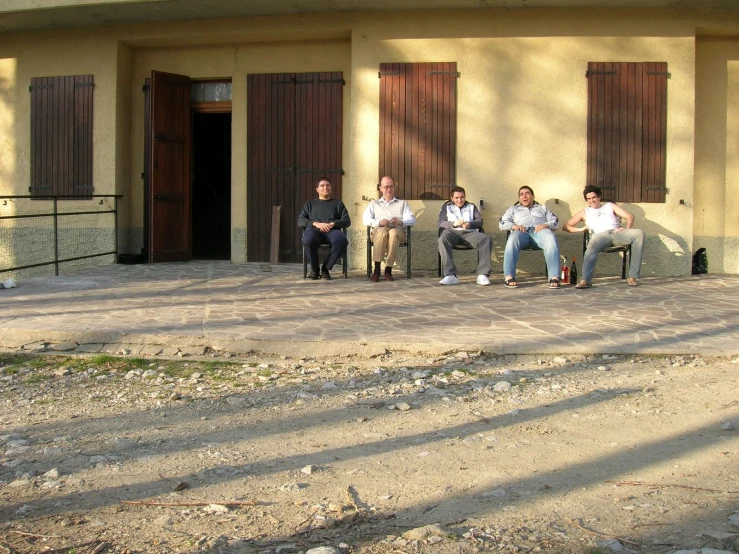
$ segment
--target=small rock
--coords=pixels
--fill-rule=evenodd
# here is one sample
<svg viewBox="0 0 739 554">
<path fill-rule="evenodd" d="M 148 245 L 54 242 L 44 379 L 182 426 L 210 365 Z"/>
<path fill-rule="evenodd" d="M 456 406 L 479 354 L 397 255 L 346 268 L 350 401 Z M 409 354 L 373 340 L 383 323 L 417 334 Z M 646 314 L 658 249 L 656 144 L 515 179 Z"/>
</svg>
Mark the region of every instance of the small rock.
<svg viewBox="0 0 739 554">
<path fill-rule="evenodd" d="M 308 465 L 299 470 L 304 474 L 309 475 L 314 473 L 319 470 L 317 465 Z"/>
<path fill-rule="evenodd" d="M 328 381 L 323 384 L 319 389 L 323 391 L 335 389 L 337 388 L 337 386 L 334 382 Z"/>
<path fill-rule="evenodd" d="M 43 476 L 46 477 L 54 479 L 58 478 L 60 475 L 59 469 L 55 468 L 44 473 Z"/>
<path fill-rule="evenodd" d="M 568 362 L 567 358 L 566 358 L 558 356 L 553 358 L 553 362 L 557 364 L 564 364 Z"/>
<path fill-rule="evenodd" d="M 721 550 L 710 548 L 702 548 L 698 549 L 693 549 L 674 551 L 669 554 L 734 554 L 734 552 L 725 550 Z"/>
<path fill-rule="evenodd" d="M 247 397 L 238 395 L 232 395 L 234 396 L 229 396 L 225 398 L 226 403 L 237 406 L 251 406 L 251 405 Z"/>
<path fill-rule="evenodd" d="M 210 504 L 203 509 L 204 512 L 209 513 L 216 514 L 220 513 L 220 514 L 229 512 L 229 508 L 227 506 L 218 504 Z"/>
<path fill-rule="evenodd" d="M 182 399 L 182 395 L 181 394 L 177 392 L 174 392 L 170 395 L 169 400 L 174 401 Z"/>
<path fill-rule="evenodd" d="M 402 411 L 407 411 L 411 409 L 411 407 L 408 403 L 404 402 L 400 402 L 395 404 L 395 409 Z"/>
<path fill-rule="evenodd" d="M 291 554 L 299 552 L 302 549 L 296 544 L 290 543 L 292 544 L 286 544 L 278 545 L 275 550 L 275 554 Z"/>
<path fill-rule="evenodd" d="M 19 516 L 24 516 L 32 512 L 34 509 L 32 506 L 28 505 L 23 505 L 14 513 Z"/>
<path fill-rule="evenodd" d="M 627 550 L 624 547 L 618 540 L 610 538 L 606 538 L 604 539 L 600 539 L 596 541 L 597 546 L 601 548 L 608 549 L 608 550 L 622 552 Z"/>
<path fill-rule="evenodd" d="M 500 498 L 506 496 L 507 492 L 502 488 L 498 488 L 491 491 L 487 491 L 483 493 L 482 494 L 483 497 L 496 497 Z"/>
<path fill-rule="evenodd" d="M 610 369 L 606 366 L 601 365 L 603 366 L 598 366 L 597 370 L 598 369 L 600 371 L 607 371 Z"/>
<path fill-rule="evenodd" d="M 18 479 L 7 484 L 8 489 L 9 488 L 18 488 L 27 487 L 31 485 L 33 483 L 28 479 Z"/>
<path fill-rule="evenodd" d="M 452 532 L 438 524 L 432 524 L 425 526 L 412 529 L 407 531 L 402 535 L 404 539 L 411 540 L 422 540 L 432 536 L 437 536 L 444 537 L 452 534 Z"/>
<path fill-rule="evenodd" d="M 339 550 L 333 547 L 325 546 L 313 548 L 306 551 L 306 554 L 342 554 Z"/>
<path fill-rule="evenodd" d="M 731 431 L 735 429 L 735 426 L 733 421 L 726 421 L 721 425 L 721 429 L 727 431 Z"/>
<path fill-rule="evenodd" d="M 302 488 L 301 485 L 295 482 L 291 482 L 283 485 L 279 488 L 283 491 L 290 492 L 300 492 L 301 488 Z"/>
<path fill-rule="evenodd" d="M 733 526 L 739 527 L 739 512 L 735 514 L 731 515 L 728 520 L 728 523 Z"/>
<path fill-rule="evenodd" d="M 54 375 L 58 377 L 61 377 L 66 376 L 71 374 L 71 370 L 70 369 L 66 367 L 62 367 L 62 368 L 57 369 L 54 371 Z"/>
<path fill-rule="evenodd" d="M 159 518 L 154 519 L 153 523 L 158 526 L 161 527 L 165 527 L 169 526 L 171 522 L 171 518 L 169 516 L 165 515 L 164 516 L 160 516 Z"/>
<path fill-rule="evenodd" d="M 158 376 L 158 372 L 154 370 L 150 369 L 144 371 L 142 375 L 145 378 L 150 379 L 154 378 Z"/>
<path fill-rule="evenodd" d="M 510 382 L 506 381 L 499 381 L 494 384 L 493 389 L 496 392 L 506 392 L 510 391 L 512 386 Z"/>
</svg>

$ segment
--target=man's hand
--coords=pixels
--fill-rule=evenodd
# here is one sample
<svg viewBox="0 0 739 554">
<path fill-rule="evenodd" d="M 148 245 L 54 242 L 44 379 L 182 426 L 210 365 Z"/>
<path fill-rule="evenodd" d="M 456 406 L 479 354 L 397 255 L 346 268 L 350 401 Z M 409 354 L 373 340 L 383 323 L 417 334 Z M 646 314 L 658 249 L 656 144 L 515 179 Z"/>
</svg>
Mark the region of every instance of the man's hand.
<svg viewBox="0 0 739 554">
<path fill-rule="evenodd" d="M 619 227 L 614 230 L 614 233 L 618 233 L 624 230 L 624 228 L 623 227 Z"/>
<path fill-rule="evenodd" d="M 399 227 L 397 226 L 402 226 L 403 223 L 401 219 L 396 217 L 391 219 L 389 223 L 393 226 Z"/>
<path fill-rule="evenodd" d="M 548 229 L 548 224 L 540 224 L 535 227 L 535 232 L 538 232 L 544 229 Z"/>
<path fill-rule="evenodd" d="M 526 232 L 526 227 L 522 225 L 513 225 L 511 228 L 512 231 L 517 231 Z"/>
<path fill-rule="evenodd" d="M 453 222 L 453 227 L 464 227 L 465 222 L 461 219 L 460 219 Z"/>
<path fill-rule="evenodd" d="M 313 226 L 319 230 L 320 231 L 326 233 L 330 232 L 333 228 L 334 227 L 334 223 L 329 223 L 313 222 Z"/>
<path fill-rule="evenodd" d="M 381 219 L 379 222 L 379 226 L 382 227 L 388 226 L 390 222 L 390 220 L 386 219 Z"/>
<path fill-rule="evenodd" d="M 464 229 L 470 229 L 471 227 L 471 223 L 469 222 L 464 222 L 461 227 Z"/>
</svg>

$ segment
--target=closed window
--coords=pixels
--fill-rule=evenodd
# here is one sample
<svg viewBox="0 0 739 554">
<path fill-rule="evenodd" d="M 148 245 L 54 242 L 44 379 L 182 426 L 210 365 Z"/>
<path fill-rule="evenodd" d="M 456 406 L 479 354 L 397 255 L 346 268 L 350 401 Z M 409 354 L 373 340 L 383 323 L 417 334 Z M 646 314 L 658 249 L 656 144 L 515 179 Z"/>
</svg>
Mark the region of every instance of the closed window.
<svg viewBox="0 0 739 554">
<path fill-rule="evenodd" d="M 30 87 L 31 99 L 31 185 L 29 189 L 31 195 L 41 197 L 54 195 L 81 198 L 88 197 L 93 193 L 92 170 L 92 150 L 93 75 L 89 75 L 32 78 Z"/>
<path fill-rule="evenodd" d="M 444 63 L 385 63 L 380 65 L 380 91 L 379 176 L 389 175 L 395 179 L 399 187 L 397 196 L 407 199 L 449 199 L 451 187 L 456 186 L 456 160 L 457 74 L 456 62 Z"/>
<path fill-rule="evenodd" d="M 588 88 L 587 171 L 587 183 L 601 187 L 605 198 L 615 201 L 628 202 L 665 202 L 666 140 L 667 64 L 663 62 L 589 62 L 587 72 Z"/>
</svg>

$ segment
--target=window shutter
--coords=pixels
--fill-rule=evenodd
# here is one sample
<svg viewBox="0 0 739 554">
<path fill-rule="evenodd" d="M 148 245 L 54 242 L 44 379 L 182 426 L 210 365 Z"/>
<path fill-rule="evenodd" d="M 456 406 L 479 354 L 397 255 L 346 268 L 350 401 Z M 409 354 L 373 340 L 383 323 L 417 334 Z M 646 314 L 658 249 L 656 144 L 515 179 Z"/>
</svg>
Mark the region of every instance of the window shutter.
<svg viewBox="0 0 739 554">
<path fill-rule="evenodd" d="M 31 97 L 31 195 L 41 197 L 51 195 L 88 197 L 93 193 L 92 174 L 92 141 L 93 75 L 32 78 L 30 87 Z"/>
<path fill-rule="evenodd" d="M 385 63 L 380 65 L 379 177 L 386 175 L 393 177 L 399 185 L 398 196 L 407 199 L 449 199 L 451 187 L 456 186 L 456 148 L 457 74 L 456 62 L 442 63 Z"/>
<path fill-rule="evenodd" d="M 665 202 L 665 180 L 667 64 L 663 62 L 638 63 L 630 62 L 589 62 L 588 68 L 587 183 L 601 187 L 605 198 L 616 201 L 635 202 Z"/>
</svg>

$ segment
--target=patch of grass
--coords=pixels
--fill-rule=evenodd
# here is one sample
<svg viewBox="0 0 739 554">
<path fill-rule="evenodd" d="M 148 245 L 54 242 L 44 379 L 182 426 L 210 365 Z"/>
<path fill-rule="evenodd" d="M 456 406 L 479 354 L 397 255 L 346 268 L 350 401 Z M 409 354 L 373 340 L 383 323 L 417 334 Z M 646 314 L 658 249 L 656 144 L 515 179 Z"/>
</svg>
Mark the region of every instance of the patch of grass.
<svg viewBox="0 0 739 554">
<path fill-rule="evenodd" d="M 93 356 L 89 359 L 90 363 L 101 365 L 101 364 L 112 363 L 118 362 L 121 359 L 105 354 L 101 354 Z"/>
<path fill-rule="evenodd" d="M 39 383 L 45 381 L 55 378 L 53 375 L 47 375 L 35 374 L 37 375 L 32 375 L 24 379 L 24 383 L 29 384 Z"/>
<path fill-rule="evenodd" d="M 24 362 L 29 366 L 34 369 L 41 369 L 46 368 L 49 364 L 49 359 L 41 356 L 34 356 Z"/>
<path fill-rule="evenodd" d="M 0 370 L 0 374 L 5 375 L 13 375 L 18 373 L 18 371 L 19 371 L 17 367 L 11 365 L 11 366 L 4 367 Z"/>
</svg>

